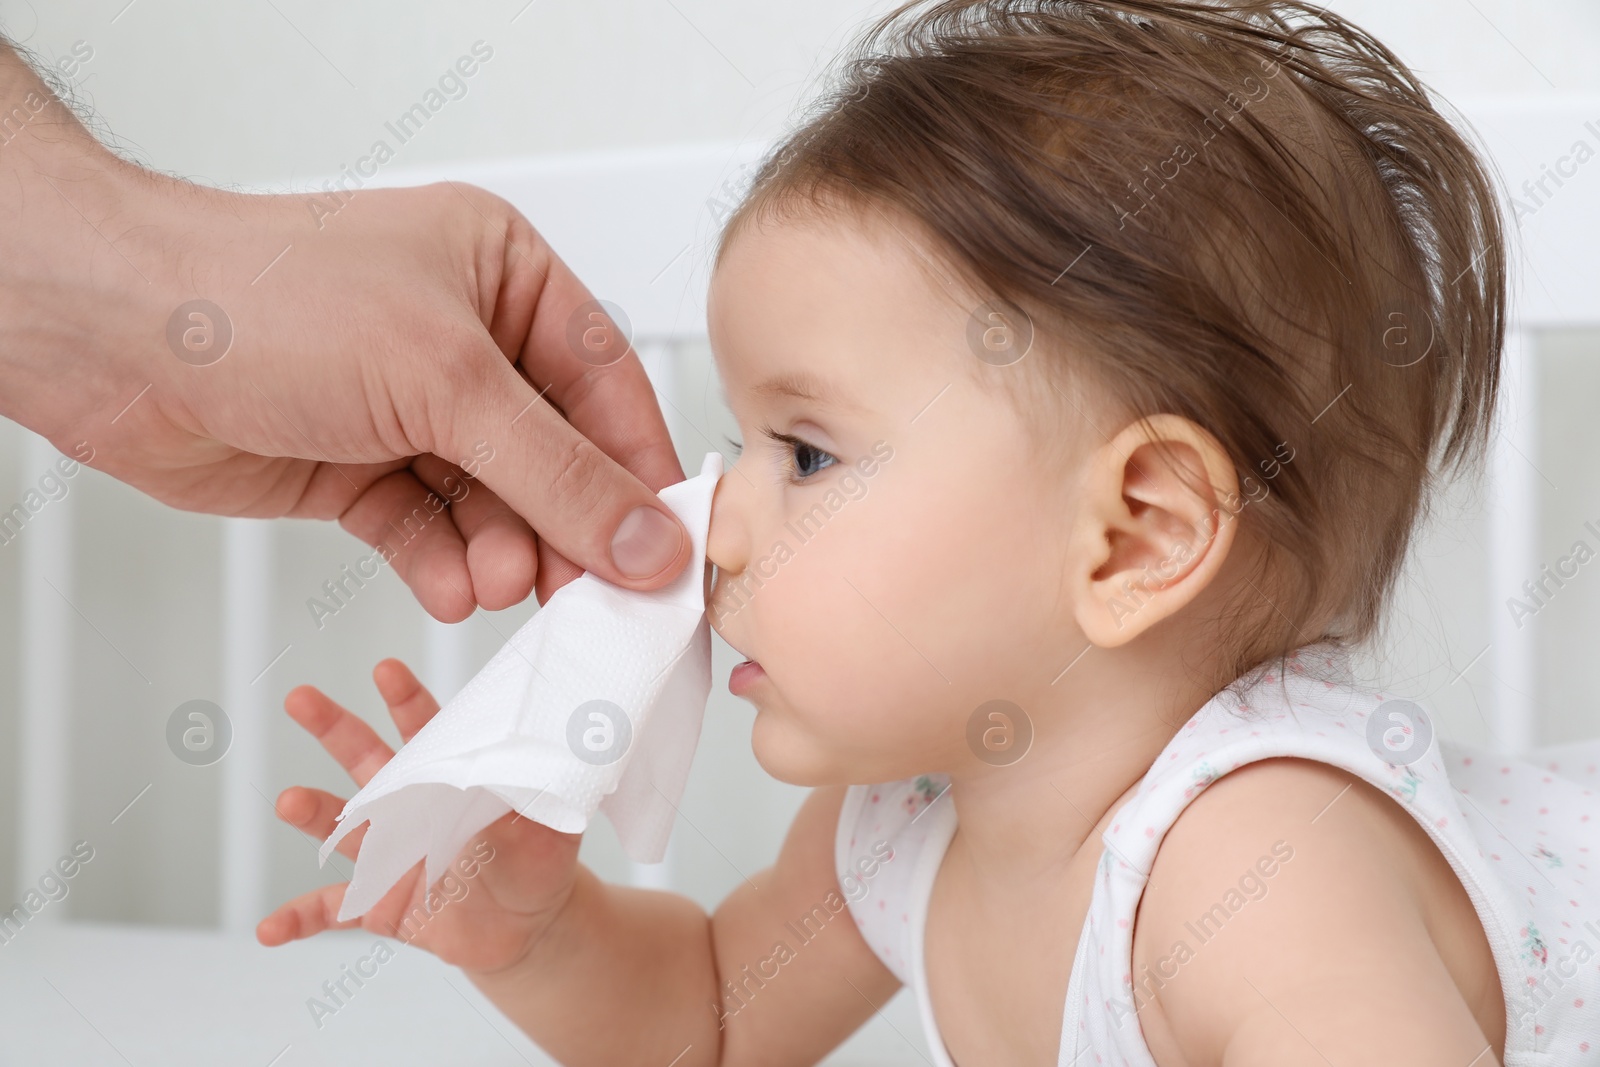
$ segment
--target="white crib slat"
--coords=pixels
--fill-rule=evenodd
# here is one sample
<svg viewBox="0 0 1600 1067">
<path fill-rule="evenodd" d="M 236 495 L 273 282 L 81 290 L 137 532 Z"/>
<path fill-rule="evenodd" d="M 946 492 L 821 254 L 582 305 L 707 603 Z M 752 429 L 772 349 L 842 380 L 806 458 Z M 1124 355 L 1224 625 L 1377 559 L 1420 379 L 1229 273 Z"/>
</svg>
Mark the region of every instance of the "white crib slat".
<svg viewBox="0 0 1600 1067">
<path fill-rule="evenodd" d="M 470 678 L 469 647 L 465 623 L 446 624 L 424 614 L 424 666 L 422 680 L 442 706 L 462 689 Z"/>
<path fill-rule="evenodd" d="M 222 561 L 223 679 L 223 709 L 232 723 L 232 746 L 219 764 L 222 771 L 221 916 L 225 931 L 250 932 L 263 916 L 266 836 L 277 792 L 269 778 L 266 751 L 267 684 L 261 676 L 279 650 L 270 646 L 270 595 L 273 565 L 271 522 L 257 519 L 225 519 Z"/>
<path fill-rule="evenodd" d="M 692 468 L 685 471 L 689 477 L 699 472 L 699 458 L 713 446 L 705 443 L 704 435 L 686 424 L 683 414 L 683 400 L 679 395 L 677 367 L 677 343 L 680 338 L 668 337 L 653 337 L 642 340 L 635 338 L 634 347 L 653 386 L 671 438 L 679 447 L 680 455 L 687 454 L 694 462 Z"/>
<path fill-rule="evenodd" d="M 17 871 L 17 900 L 36 887 L 37 880 L 73 843 L 67 839 L 72 785 L 68 761 L 71 720 L 70 687 L 74 615 L 69 600 L 74 596 L 73 569 L 75 492 L 70 490 L 64 498 L 46 504 L 16 535 L 7 549 L 19 553 L 21 630 Z M 21 486 L 36 487 L 42 474 L 57 462 L 61 455 L 44 437 L 22 430 L 27 445 L 21 450 Z M 62 908 L 45 908 L 33 921 L 61 919 Z"/>
<path fill-rule="evenodd" d="M 1512 752 L 1526 752 L 1538 742 L 1537 644 L 1535 627 L 1525 618 L 1520 627 L 1505 603 L 1508 596 L 1519 595 L 1523 583 L 1539 573 L 1540 477 L 1538 470 L 1538 407 L 1535 333 L 1519 325 L 1508 331 L 1505 355 L 1504 407 L 1499 432 L 1491 447 L 1488 493 L 1489 518 L 1490 664 L 1493 679 L 1492 746 Z"/>
</svg>

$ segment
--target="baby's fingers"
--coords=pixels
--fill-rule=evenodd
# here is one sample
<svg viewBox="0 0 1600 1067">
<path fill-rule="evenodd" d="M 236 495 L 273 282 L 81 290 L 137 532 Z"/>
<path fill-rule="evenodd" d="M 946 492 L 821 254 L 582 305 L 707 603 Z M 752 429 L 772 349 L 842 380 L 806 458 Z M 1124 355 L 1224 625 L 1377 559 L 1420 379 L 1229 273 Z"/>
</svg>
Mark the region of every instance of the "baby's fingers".
<svg viewBox="0 0 1600 1067">
<path fill-rule="evenodd" d="M 275 808 L 280 819 L 319 841 L 324 840 L 333 832 L 337 819 L 345 804 L 343 799 L 319 789 L 298 786 L 286 789 L 278 797 Z M 367 829 L 366 823 L 349 832 L 334 848 L 338 853 L 354 860 Z"/>
<path fill-rule="evenodd" d="M 440 705 L 403 662 L 392 658 L 381 661 L 373 670 L 374 681 L 400 733 L 403 742 L 409 742 L 413 735 L 438 712 Z"/>
<path fill-rule="evenodd" d="M 281 906 L 258 924 L 256 934 L 259 944 L 272 947 L 294 940 L 307 938 L 328 929 L 344 929 L 359 926 L 360 918 L 339 922 L 336 917 L 347 886 L 347 882 L 323 887 L 305 894 Z"/>
<path fill-rule="evenodd" d="M 285 700 L 285 709 L 293 719 L 320 741 L 323 747 L 351 776 L 358 786 L 364 786 L 378 770 L 393 756 L 393 752 L 370 726 L 312 686 L 302 685 L 290 691 Z"/>
</svg>

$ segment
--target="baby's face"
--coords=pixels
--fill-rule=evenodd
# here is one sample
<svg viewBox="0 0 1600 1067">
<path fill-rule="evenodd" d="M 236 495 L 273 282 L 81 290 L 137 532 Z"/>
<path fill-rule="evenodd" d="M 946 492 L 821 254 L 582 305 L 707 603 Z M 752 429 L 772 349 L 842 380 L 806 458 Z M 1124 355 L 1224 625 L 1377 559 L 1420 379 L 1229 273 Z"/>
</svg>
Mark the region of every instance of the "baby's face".
<svg viewBox="0 0 1600 1067">
<path fill-rule="evenodd" d="M 719 569 L 708 612 L 718 633 L 761 669 L 736 671 L 731 688 L 757 706 L 753 750 L 769 774 L 799 784 L 886 780 L 973 763 L 967 726 L 977 707 L 997 697 L 1033 708 L 1084 642 L 1063 602 L 1063 545 L 1072 520 L 1074 464 L 1041 457 L 997 382 L 1024 366 L 991 367 L 967 346 L 967 318 L 978 300 L 926 264 L 909 227 L 876 215 L 866 224 L 850 217 L 759 222 L 733 239 L 711 284 L 708 307 L 710 340 L 744 448 L 716 491 L 707 553 Z"/>
</svg>

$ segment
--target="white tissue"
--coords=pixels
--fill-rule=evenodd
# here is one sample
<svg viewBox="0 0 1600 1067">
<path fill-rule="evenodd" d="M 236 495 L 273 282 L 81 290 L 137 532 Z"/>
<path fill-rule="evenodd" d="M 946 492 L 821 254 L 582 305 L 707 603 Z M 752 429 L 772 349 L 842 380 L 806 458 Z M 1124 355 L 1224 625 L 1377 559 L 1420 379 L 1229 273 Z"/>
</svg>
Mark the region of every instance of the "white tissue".
<svg viewBox="0 0 1600 1067">
<path fill-rule="evenodd" d="M 348 802 L 320 852 L 323 862 L 340 839 L 364 822 L 370 822 L 338 918 L 343 922 L 370 909 L 424 856 L 427 885 L 433 885 L 477 832 L 510 810 L 562 832 L 582 832 L 597 808 L 613 823 L 626 855 L 639 862 L 661 861 L 694 753 L 710 688 L 710 635 L 704 600 L 705 549 L 713 492 L 722 471 L 721 455 L 707 454 L 700 475 L 663 489 L 658 496 L 680 517 L 693 539 L 692 558 L 672 584 L 655 592 L 628 591 L 586 572 L 557 591 L 463 689 Z"/>
</svg>

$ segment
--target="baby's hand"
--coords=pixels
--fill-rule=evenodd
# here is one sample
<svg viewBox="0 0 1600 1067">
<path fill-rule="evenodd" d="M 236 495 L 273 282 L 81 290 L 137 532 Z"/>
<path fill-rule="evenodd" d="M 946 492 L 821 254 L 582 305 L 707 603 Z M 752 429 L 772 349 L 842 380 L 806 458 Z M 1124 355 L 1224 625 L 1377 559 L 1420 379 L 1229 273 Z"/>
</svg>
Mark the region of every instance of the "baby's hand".
<svg viewBox="0 0 1600 1067">
<path fill-rule="evenodd" d="M 424 867 L 420 862 L 359 920 L 335 921 L 348 883 L 324 886 L 281 906 L 258 925 L 257 936 L 262 945 L 275 946 L 332 928 L 359 927 L 416 944 L 449 963 L 480 974 L 500 970 L 519 962 L 564 908 L 573 888 L 581 835 L 561 833 L 510 812 L 475 837 L 432 893 L 432 915 L 424 907 Z M 288 693 L 284 707 L 362 787 L 394 753 L 366 723 L 311 686 L 301 686 Z M 404 741 L 408 741 L 438 711 L 439 705 L 404 664 L 392 659 L 378 663 L 373 678 Z M 278 796 L 277 815 L 312 838 L 325 839 L 332 831 L 345 800 L 319 789 L 291 787 Z M 367 829 L 362 826 L 340 841 L 336 851 L 353 860 Z M 467 888 L 442 893 L 450 877 Z"/>
</svg>

